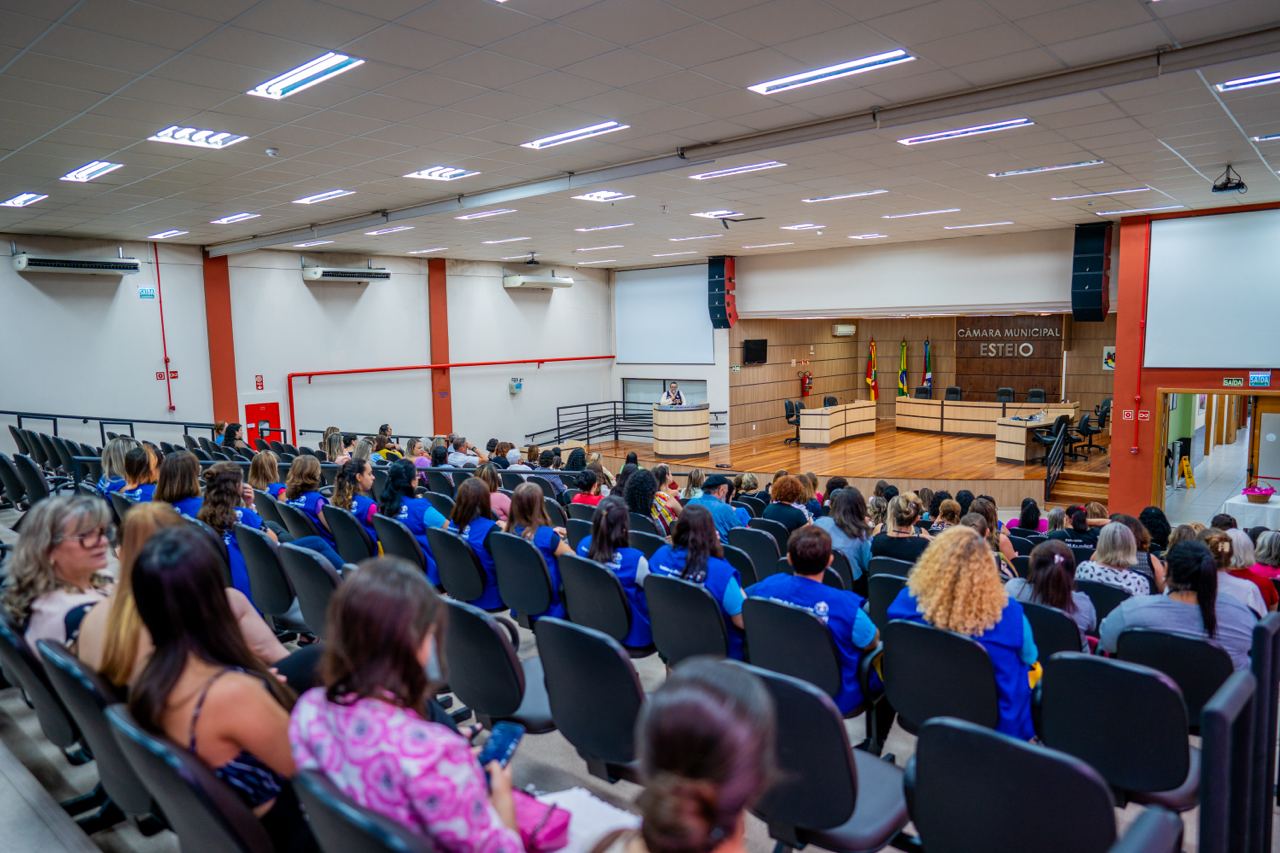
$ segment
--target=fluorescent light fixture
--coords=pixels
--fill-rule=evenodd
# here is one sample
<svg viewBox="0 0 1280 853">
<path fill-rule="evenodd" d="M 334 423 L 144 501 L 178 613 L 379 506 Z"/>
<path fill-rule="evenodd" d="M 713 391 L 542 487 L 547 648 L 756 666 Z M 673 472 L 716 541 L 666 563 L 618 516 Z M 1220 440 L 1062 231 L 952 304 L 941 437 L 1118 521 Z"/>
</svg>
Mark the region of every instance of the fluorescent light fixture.
<svg viewBox="0 0 1280 853">
<path fill-rule="evenodd" d="M 316 246 L 330 244 L 335 241 L 330 240 L 313 240 L 292 245 L 296 248 L 308 248 Z"/>
<path fill-rule="evenodd" d="M 482 174 L 478 171 L 468 170 L 457 167 L 441 166 L 434 166 L 407 174 L 403 176 L 407 178 L 440 181 L 451 181 Z"/>
<path fill-rule="evenodd" d="M 1026 117 L 999 122 L 943 131 L 896 140 L 901 144 L 910 146 L 973 136 L 1023 127 L 1031 126 L 1035 123 Z"/>
<path fill-rule="evenodd" d="M 866 234 L 854 235 L 848 235 L 849 239 L 864 240 L 878 239 L 887 237 L 887 235 L 880 233 L 864 233 Z"/>
<path fill-rule="evenodd" d="M 1280 71 L 1226 81 L 1215 85 L 1216 89 L 1220 92 L 1225 92 L 1280 83 Z"/>
<path fill-rule="evenodd" d="M 379 236 L 402 232 L 409 230 L 413 230 L 415 226 L 407 225 L 400 225 L 374 230 L 367 232 L 363 232 L 368 236 Z"/>
<path fill-rule="evenodd" d="M 521 255 L 509 256 L 504 256 L 500 259 L 506 261 L 518 260 L 522 260 L 527 258 L 530 256 L 527 254 L 519 254 Z"/>
<path fill-rule="evenodd" d="M 613 244 L 609 245 L 605 245 L 592 247 L 587 247 L 575 249 L 575 252 L 588 252 L 623 248 L 624 246 L 620 244 Z"/>
<path fill-rule="evenodd" d="M 615 259 L 601 259 L 599 260 L 585 261 L 581 261 L 576 265 L 606 264 L 607 263 L 615 263 L 618 261 Z"/>
<path fill-rule="evenodd" d="M 690 214 L 692 216 L 711 219 L 721 219 L 744 216 L 741 212 L 725 209 L 719 209 L 694 213 Z"/>
<path fill-rule="evenodd" d="M 355 194 L 355 191 L 340 189 L 336 189 L 295 200 L 291 203 L 308 205 L 323 202 L 350 195 Z"/>
<path fill-rule="evenodd" d="M 785 226 L 781 226 L 781 230 L 800 231 L 817 230 L 825 228 L 825 225 L 810 223 L 801 223 Z"/>
<path fill-rule="evenodd" d="M 483 244 L 488 245 L 494 245 L 510 243 L 528 240 L 532 238 L 526 237 L 517 237 L 513 238 L 509 238 L 494 240 L 488 240 L 482 241 Z"/>
<path fill-rule="evenodd" d="M 185 235 L 189 233 L 188 231 L 176 229 L 170 229 L 155 234 L 149 235 L 146 239 L 153 240 L 160 240 Z"/>
<path fill-rule="evenodd" d="M 1126 215 L 1142 213 L 1158 212 L 1185 208 L 1185 205 L 1178 204 L 1167 205 L 1154 207 L 1125 210 L 1099 211 L 1094 212 L 1099 216 Z"/>
<path fill-rule="evenodd" d="M 796 74 L 746 87 L 752 91 L 766 95 L 827 81 L 912 61 L 916 58 L 900 48 L 890 51 Z"/>
<path fill-rule="evenodd" d="M 794 245 L 794 242 L 777 242 L 773 243 L 746 245 L 742 246 L 743 249 L 757 249 L 778 247 Z"/>
<path fill-rule="evenodd" d="M 87 183 L 123 167 L 123 164 L 113 163 L 105 161 L 91 161 L 61 177 L 60 180 L 70 182 Z"/>
<path fill-rule="evenodd" d="M 32 205 L 49 197 L 45 194 L 41 194 L 28 192 L 23 192 L 3 202 L 0 202 L 0 206 L 15 208 L 20 208 Z"/>
<path fill-rule="evenodd" d="M 509 214 L 517 212 L 517 209 L 498 208 L 494 209 L 456 216 L 456 220 L 464 221 L 477 220 Z"/>
<path fill-rule="evenodd" d="M 1074 169 L 1101 165 L 1104 161 L 1100 159 L 1091 160 L 1040 167 L 1033 167 L 989 173 L 987 177 L 999 178 Z"/>
<path fill-rule="evenodd" d="M 867 191 L 816 197 L 801 199 L 805 203 L 818 203 L 835 201 L 873 196 L 889 192 L 884 189 L 876 189 Z"/>
<path fill-rule="evenodd" d="M 959 208 L 951 208 L 947 209 L 942 209 L 914 212 L 895 214 L 881 215 L 885 219 L 896 219 L 952 213 L 961 211 Z"/>
<path fill-rule="evenodd" d="M 1101 191 L 1067 196 L 1053 197 L 1049 200 L 1057 201 L 1074 200 L 1145 192 L 1149 191 L 1153 188 L 1147 187 L 1138 187 L 1134 188 L 1128 188 L 1111 191 Z"/>
<path fill-rule="evenodd" d="M 539 150 L 627 129 L 631 126 L 614 121 L 608 121 L 602 123 L 564 132 L 523 143 L 521 143 L 521 147 Z"/>
<path fill-rule="evenodd" d="M 681 242 L 717 238 L 722 237 L 722 234 L 712 234 L 710 235 L 705 235 L 681 237 L 667 238 L 672 242 Z"/>
<path fill-rule="evenodd" d="M 218 219 L 212 220 L 210 224 L 217 224 L 221 225 L 232 224 L 257 218 L 259 218 L 260 214 L 244 212 L 229 215 Z"/>
<path fill-rule="evenodd" d="M 209 149 L 222 149 L 246 140 L 248 136 L 234 134 L 228 131 L 219 131 L 174 125 L 163 129 L 148 137 L 148 141 L 153 141 Z"/>
<path fill-rule="evenodd" d="M 634 198 L 634 195 L 610 190 L 601 190 L 573 196 L 572 199 L 597 202 L 609 202 Z"/>
<path fill-rule="evenodd" d="M 434 247 L 430 248 L 409 251 L 405 254 L 414 255 L 420 255 L 443 251 L 447 251 L 449 247 Z"/>
<path fill-rule="evenodd" d="M 1250 138 L 1255 142 L 1267 142 L 1280 141 L 1280 133 L 1264 134 Z"/>
<path fill-rule="evenodd" d="M 260 84 L 245 94 L 276 100 L 280 100 L 302 91 L 363 64 L 364 60 L 333 52 L 328 52 L 304 64 Z"/>
<path fill-rule="evenodd" d="M 706 180 L 783 167 L 787 164 L 774 160 L 759 163 L 743 165 L 691 175 L 689 177 L 695 180 Z"/>
<path fill-rule="evenodd" d="M 635 223 L 621 223 L 577 228 L 574 230 L 582 233 L 590 232 L 623 228 L 628 227 L 632 227 Z"/>
<path fill-rule="evenodd" d="M 959 230 L 992 227 L 1010 225 L 1015 224 L 1011 221 L 996 221 L 994 222 L 980 223 L 960 225 L 954 225 L 944 226 L 944 230 Z"/>
<path fill-rule="evenodd" d="M 668 257 L 700 254 L 695 251 L 679 251 L 677 252 L 657 253 L 652 255 L 655 257 Z"/>
</svg>

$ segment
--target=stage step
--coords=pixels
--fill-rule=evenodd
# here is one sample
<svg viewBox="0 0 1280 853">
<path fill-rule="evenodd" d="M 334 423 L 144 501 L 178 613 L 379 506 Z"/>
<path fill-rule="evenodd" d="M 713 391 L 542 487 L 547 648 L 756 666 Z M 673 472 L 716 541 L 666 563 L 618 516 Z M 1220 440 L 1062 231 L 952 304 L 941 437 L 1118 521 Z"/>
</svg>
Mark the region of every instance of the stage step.
<svg viewBox="0 0 1280 853">
<path fill-rule="evenodd" d="M 1065 505 L 1095 501 L 1106 504 L 1109 498 L 1109 473 L 1064 470 L 1056 482 L 1049 498 L 1050 502 Z"/>
</svg>

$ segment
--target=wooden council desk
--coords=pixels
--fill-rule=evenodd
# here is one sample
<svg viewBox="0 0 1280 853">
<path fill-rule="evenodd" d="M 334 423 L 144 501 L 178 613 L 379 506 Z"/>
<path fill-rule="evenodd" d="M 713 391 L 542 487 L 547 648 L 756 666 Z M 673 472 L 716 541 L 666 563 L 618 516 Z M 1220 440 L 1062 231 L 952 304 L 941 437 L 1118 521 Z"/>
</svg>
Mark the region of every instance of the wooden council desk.
<svg viewBox="0 0 1280 853">
<path fill-rule="evenodd" d="M 864 435 L 874 435 L 876 427 L 876 403 L 868 399 L 835 406 L 815 409 L 804 409 L 800 411 L 799 442 L 801 446 L 815 447 L 826 446 L 843 439 Z"/>
<path fill-rule="evenodd" d="M 709 403 L 686 406 L 664 406 L 656 403 L 653 410 L 653 449 L 656 456 L 681 457 L 709 454 L 710 450 L 710 432 Z"/>
<path fill-rule="evenodd" d="M 898 397 L 895 402 L 895 428 L 952 434 L 991 437 L 996 437 L 996 423 L 999 419 L 1045 412 L 1046 416 L 1040 426 L 1049 426 L 1058 415 L 1069 414 L 1074 422 L 1078 416 L 1079 403 L 1005 403 L 978 401 L 952 401 Z"/>
<path fill-rule="evenodd" d="M 1029 464 L 1035 457 L 1043 455 L 1044 448 L 1034 443 L 1033 434 L 1036 430 L 1050 428 L 1056 420 L 1055 414 L 1036 421 L 1014 420 L 1010 418 L 1001 418 L 996 421 L 996 446 L 995 457 L 998 462 L 1010 462 L 1020 464 Z"/>
</svg>

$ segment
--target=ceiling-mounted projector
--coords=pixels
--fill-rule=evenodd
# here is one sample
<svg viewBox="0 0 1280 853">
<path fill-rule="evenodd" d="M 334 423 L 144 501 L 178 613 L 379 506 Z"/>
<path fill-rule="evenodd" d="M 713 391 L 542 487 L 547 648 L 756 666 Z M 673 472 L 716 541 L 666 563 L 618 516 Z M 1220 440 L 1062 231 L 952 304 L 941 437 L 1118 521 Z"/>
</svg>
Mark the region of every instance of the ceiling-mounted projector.
<svg viewBox="0 0 1280 853">
<path fill-rule="evenodd" d="M 1235 192 L 1241 194 L 1245 194 L 1249 189 L 1239 174 L 1228 164 L 1225 170 L 1213 184 L 1211 190 L 1214 193 L 1220 193 Z"/>
</svg>

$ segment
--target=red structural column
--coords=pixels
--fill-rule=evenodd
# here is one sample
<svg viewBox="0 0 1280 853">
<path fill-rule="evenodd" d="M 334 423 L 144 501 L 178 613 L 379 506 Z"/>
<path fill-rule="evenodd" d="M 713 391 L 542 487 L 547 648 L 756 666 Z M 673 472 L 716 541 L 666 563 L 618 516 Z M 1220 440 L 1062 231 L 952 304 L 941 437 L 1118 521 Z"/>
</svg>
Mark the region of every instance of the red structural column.
<svg viewBox="0 0 1280 853">
<path fill-rule="evenodd" d="M 430 364 L 449 363 L 448 301 L 447 296 L 446 260 L 442 258 L 433 258 L 427 260 L 429 329 L 430 337 Z M 446 434 L 452 432 L 451 372 L 447 369 L 432 369 L 431 374 L 431 386 L 433 429 L 436 434 Z"/>
<path fill-rule="evenodd" d="M 206 253 L 203 261 L 204 295 L 209 357 L 209 363 L 213 419 L 235 422 L 240 421 L 236 377 L 235 355 L 230 293 L 228 257 L 209 258 Z"/>
<path fill-rule="evenodd" d="M 1117 282 L 1116 370 L 1113 379 L 1113 404 L 1109 503 L 1113 512 L 1131 512 L 1135 514 L 1151 502 L 1154 426 L 1152 421 L 1122 420 L 1124 410 L 1149 409 L 1154 400 L 1148 400 L 1140 384 L 1150 239 L 1150 219 L 1145 216 L 1122 220 L 1119 229 L 1119 267 Z"/>
</svg>

